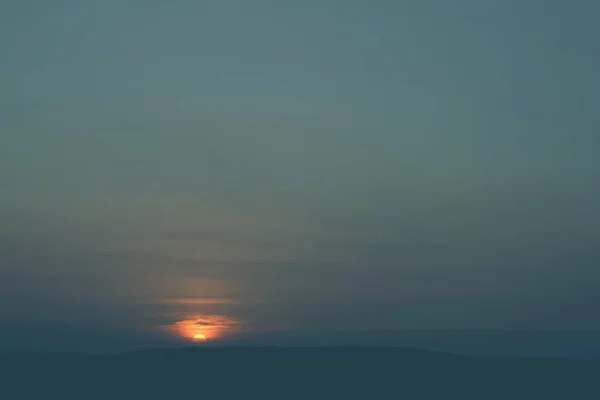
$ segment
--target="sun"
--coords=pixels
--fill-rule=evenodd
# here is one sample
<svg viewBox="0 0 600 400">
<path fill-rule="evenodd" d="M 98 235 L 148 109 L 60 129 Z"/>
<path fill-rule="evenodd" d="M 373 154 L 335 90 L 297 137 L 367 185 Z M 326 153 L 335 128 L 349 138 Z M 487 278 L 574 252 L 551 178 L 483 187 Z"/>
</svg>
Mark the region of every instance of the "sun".
<svg viewBox="0 0 600 400">
<path fill-rule="evenodd" d="M 195 342 L 203 342 L 207 340 L 206 336 L 203 334 L 195 334 L 192 339 Z"/>
<path fill-rule="evenodd" d="M 186 342 L 193 342 L 198 344 L 208 342 L 218 341 L 225 338 L 229 335 L 234 334 L 241 331 L 242 323 L 239 321 L 223 315 L 189 314 L 176 314 L 179 320 L 168 325 L 162 325 L 157 327 L 180 340 Z"/>
</svg>

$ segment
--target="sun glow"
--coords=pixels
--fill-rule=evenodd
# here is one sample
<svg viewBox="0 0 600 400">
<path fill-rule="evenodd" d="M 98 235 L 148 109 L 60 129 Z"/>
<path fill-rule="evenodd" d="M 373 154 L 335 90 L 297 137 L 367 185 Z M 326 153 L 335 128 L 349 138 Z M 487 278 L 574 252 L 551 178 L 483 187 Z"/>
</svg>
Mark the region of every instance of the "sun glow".
<svg viewBox="0 0 600 400">
<path fill-rule="evenodd" d="M 203 334 L 197 334 L 193 336 L 193 341 L 196 342 L 203 342 L 207 340 L 206 336 Z"/>
<path fill-rule="evenodd" d="M 222 339 L 229 335 L 240 331 L 241 327 L 240 321 L 234 319 L 223 315 L 186 314 L 180 315 L 180 320 L 169 325 L 160 327 L 171 334 L 183 339 L 198 343 L 202 342 Z"/>
</svg>

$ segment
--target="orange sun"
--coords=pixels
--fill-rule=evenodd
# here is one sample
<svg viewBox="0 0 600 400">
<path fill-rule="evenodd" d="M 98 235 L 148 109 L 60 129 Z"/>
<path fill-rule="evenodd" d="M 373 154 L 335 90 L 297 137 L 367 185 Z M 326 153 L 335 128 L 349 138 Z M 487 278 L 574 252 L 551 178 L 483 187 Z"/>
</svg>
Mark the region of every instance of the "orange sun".
<svg viewBox="0 0 600 400">
<path fill-rule="evenodd" d="M 163 325 L 158 327 L 177 337 L 186 341 L 192 341 L 198 343 L 209 341 L 217 341 L 241 330 L 242 324 L 240 321 L 223 315 L 191 314 L 179 314 L 180 320 L 169 325 Z"/>
<path fill-rule="evenodd" d="M 207 340 L 206 336 L 203 334 L 195 334 L 192 339 L 195 342 L 203 342 Z"/>
</svg>

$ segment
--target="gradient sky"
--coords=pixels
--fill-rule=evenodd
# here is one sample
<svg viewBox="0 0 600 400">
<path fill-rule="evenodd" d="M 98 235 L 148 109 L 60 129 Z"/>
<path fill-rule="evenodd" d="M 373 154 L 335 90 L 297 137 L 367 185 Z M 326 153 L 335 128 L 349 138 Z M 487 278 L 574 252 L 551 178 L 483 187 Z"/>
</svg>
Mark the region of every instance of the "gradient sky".
<svg viewBox="0 0 600 400">
<path fill-rule="evenodd" d="M 8 0 L 0 10 L 0 348 L 57 348 L 113 349 L 170 343 L 183 322 L 223 330 L 240 339 L 294 337 L 333 343 L 348 339 L 392 343 L 393 332 L 412 330 L 600 330 L 600 128 L 600 44 L 599 3 L 585 0 L 343 0 L 160 0 Z"/>
</svg>

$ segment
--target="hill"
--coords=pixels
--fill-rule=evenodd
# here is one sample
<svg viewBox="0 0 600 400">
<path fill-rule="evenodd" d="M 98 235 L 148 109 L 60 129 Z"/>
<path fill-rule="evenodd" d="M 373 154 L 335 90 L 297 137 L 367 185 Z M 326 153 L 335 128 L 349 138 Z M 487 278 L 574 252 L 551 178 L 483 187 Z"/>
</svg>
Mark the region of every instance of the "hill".
<svg viewBox="0 0 600 400">
<path fill-rule="evenodd" d="M 101 355 L 66 353 L 5 353 L 0 355 L 0 376 L 2 399 L 41 399 L 51 397 L 86 399 L 102 398 L 119 399 L 256 399 L 436 399 L 458 396 L 463 399 L 546 399 L 553 398 L 572 399 L 595 398 L 592 394 L 600 391 L 595 383 L 600 374 L 600 360 L 585 360 L 469 357 L 404 348 L 348 347 L 283 348 L 273 347 L 255 347 L 159 349 L 112 355 Z"/>
</svg>

